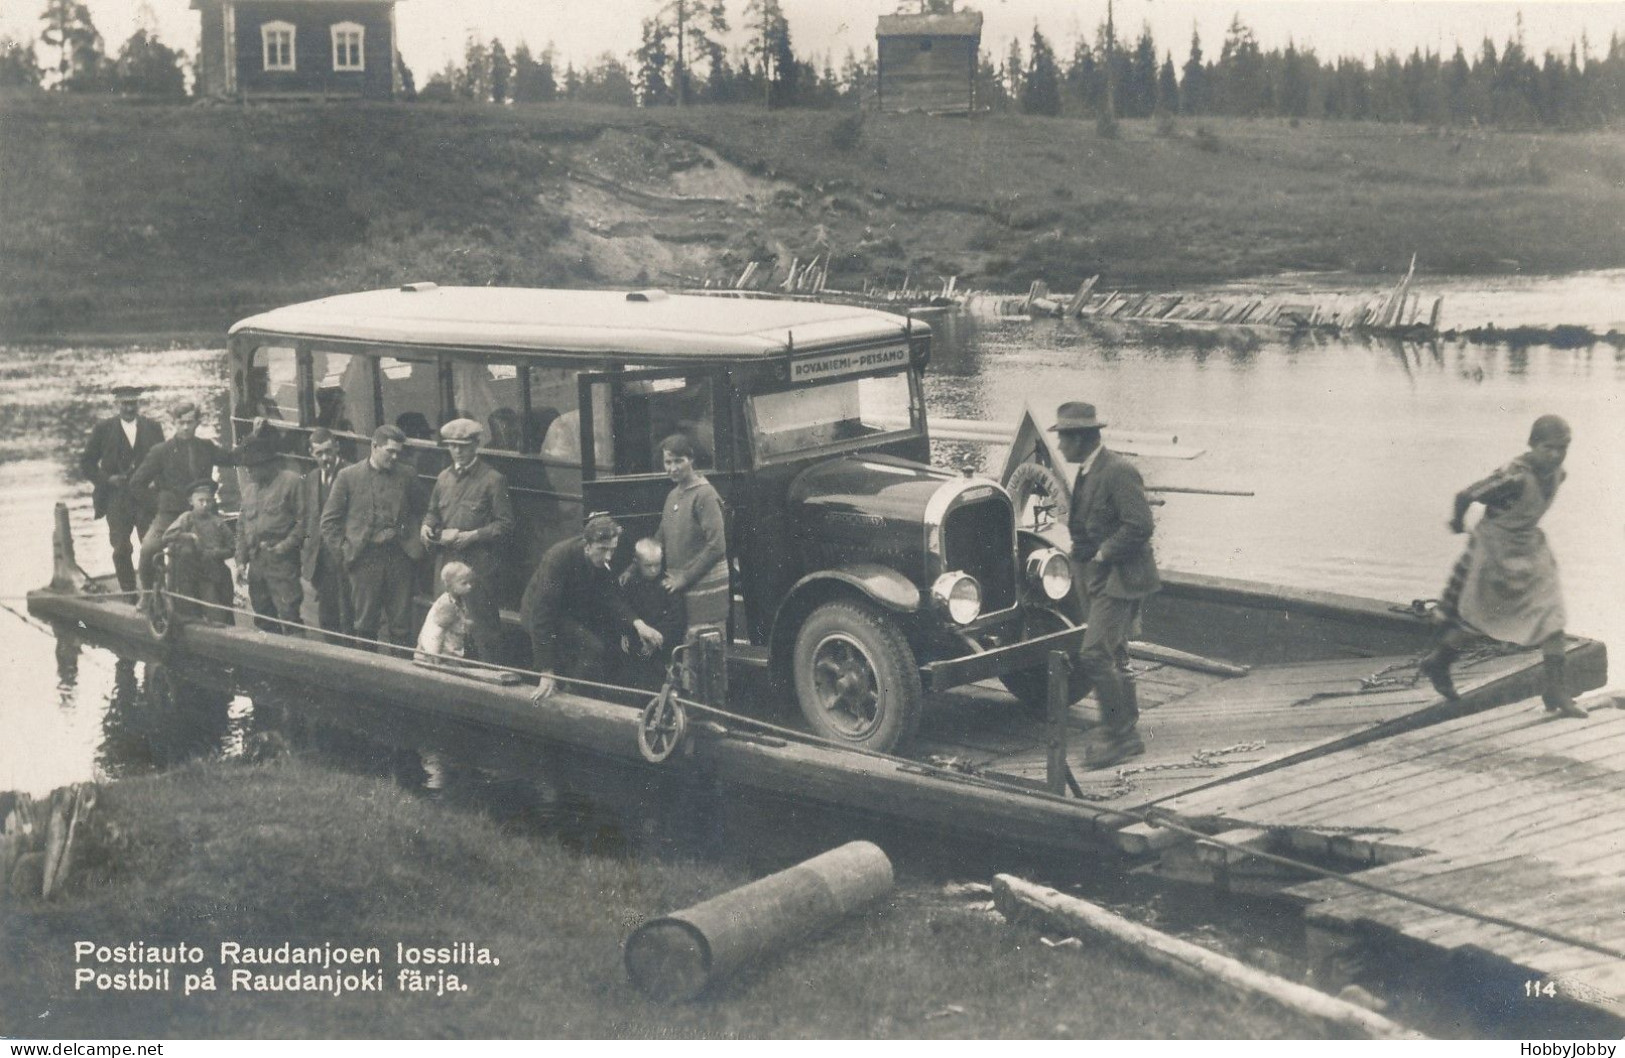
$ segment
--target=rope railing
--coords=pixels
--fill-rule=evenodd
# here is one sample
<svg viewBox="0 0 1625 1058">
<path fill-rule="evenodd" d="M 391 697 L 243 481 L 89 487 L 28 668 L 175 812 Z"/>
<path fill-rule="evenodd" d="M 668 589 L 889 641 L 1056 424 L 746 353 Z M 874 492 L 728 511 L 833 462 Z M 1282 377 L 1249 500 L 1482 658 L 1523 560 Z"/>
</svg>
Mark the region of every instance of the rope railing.
<svg viewBox="0 0 1625 1058">
<path fill-rule="evenodd" d="M 1445 914 L 1511 930 L 1624 961 L 1625 951 L 1581 937 L 1438 900 L 1289 857 L 1230 841 L 1177 822 L 1162 813 L 1115 807 L 1099 811 L 1171 832 L 1255 859 Z M 898 767 L 1073 808 L 1079 807 L 1077 799 L 995 780 L 896 755 L 845 744 L 728 711 L 706 703 L 677 697 L 684 708 L 803 744 L 816 745 L 882 761 Z M 168 590 L 169 597 L 214 610 L 276 622 L 283 627 L 315 633 L 323 637 L 386 648 L 386 657 L 422 653 L 408 647 L 344 633 L 332 632 L 300 622 L 266 617 L 251 609 L 221 604 Z M 536 679 L 549 674 L 557 683 L 639 697 L 647 695 L 649 690 L 567 677 L 451 655 L 425 655 L 467 666 L 512 673 Z"/>
</svg>

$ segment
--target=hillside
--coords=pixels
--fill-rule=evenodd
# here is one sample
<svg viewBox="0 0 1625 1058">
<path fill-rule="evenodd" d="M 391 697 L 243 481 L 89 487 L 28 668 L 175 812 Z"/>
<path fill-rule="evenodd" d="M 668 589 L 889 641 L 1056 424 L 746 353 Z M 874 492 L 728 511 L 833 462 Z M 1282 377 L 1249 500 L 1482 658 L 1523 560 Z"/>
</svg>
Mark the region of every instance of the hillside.
<svg viewBox="0 0 1625 1058">
<path fill-rule="evenodd" d="M 1417 251 L 1424 272 L 1553 271 L 1625 265 L 1625 133 L 1531 134 L 1386 125 L 1260 121 L 1126 122 L 1120 140 L 1101 140 L 1087 123 L 1007 116 L 967 120 L 739 108 L 642 111 L 565 105 L 503 109 L 429 105 L 156 106 L 109 100 L 11 97 L 0 106 L 0 337 L 218 330 L 251 311 L 308 296 L 412 280 L 484 284 L 661 284 L 735 275 L 747 260 L 833 253 L 832 285 L 931 283 L 957 273 L 963 284 L 1017 290 L 1039 277 L 1060 288 L 1098 271 L 1113 285 L 1159 285 L 1305 269 L 1394 270 Z"/>
</svg>

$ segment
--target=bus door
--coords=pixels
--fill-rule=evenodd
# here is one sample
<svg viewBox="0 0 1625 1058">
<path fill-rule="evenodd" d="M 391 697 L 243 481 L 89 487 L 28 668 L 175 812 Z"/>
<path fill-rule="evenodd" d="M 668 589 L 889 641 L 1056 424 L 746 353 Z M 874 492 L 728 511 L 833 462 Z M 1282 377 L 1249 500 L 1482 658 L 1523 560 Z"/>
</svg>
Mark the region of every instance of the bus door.
<svg viewBox="0 0 1625 1058">
<path fill-rule="evenodd" d="M 629 560 L 632 544 L 658 530 L 662 506 L 673 485 L 664 470 L 660 444 L 667 436 L 681 432 L 694 444 L 696 468 L 707 474 L 727 502 L 727 490 L 723 475 L 712 475 L 717 466 L 717 374 L 703 367 L 584 373 L 580 374 L 580 441 L 582 454 L 584 512 L 609 512 L 625 528 L 617 564 Z"/>
</svg>

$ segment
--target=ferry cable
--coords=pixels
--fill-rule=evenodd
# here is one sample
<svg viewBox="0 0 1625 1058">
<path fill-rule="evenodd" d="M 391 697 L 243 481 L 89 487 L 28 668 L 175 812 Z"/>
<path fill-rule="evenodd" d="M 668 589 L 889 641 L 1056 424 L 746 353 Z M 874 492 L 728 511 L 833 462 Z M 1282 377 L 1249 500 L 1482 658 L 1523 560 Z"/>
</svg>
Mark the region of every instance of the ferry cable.
<svg viewBox="0 0 1625 1058">
<path fill-rule="evenodd" d="M 1466 908 L 1412 893 L 1210 835 L 1157 813 L 1127 808 L 1100 809 L 1090 820 L 1097 823 L 1103 816 L 1116 815 L 1172 832 L 1265 862 L 1297 870 L 1361 890 L 1440 912 L 1516 931 L 1624 961 L 1625 951 L 1542 927 Z M 979 776 L 890 754 L 848 745 L 683 698 L 676 698 L 685 708 L 758 729 L 795 741 L 825 746 L 1006 793 L 1028 796 L 1073 807 L 1081 807 L 1076 799 L 995 781 Z M 302 623 L 269 618 L 282 627 L 302 630 L 404 653 L 408 648 L 348 634 L 328 632 Z M 535 671 L 444 655 L 427 656 L 457 661 L 460 665 L 538 678 L 544 674 Z M 633 696 L 646 696 L 647 690 L 555 676 L 559 682 Z M 168 596 L 215 610 L 261 618 L 255 611 L 204 600 L 169 590 Z"/>
</svg>

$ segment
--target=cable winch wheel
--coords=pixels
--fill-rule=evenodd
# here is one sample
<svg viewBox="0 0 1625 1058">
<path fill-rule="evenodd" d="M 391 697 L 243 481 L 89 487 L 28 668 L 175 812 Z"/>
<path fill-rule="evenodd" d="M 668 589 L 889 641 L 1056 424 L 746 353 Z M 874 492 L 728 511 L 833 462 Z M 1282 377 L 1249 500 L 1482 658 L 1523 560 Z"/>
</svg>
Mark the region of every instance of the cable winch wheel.
<svg viewBox="0 0 1625 1058">
<path fill-rule="evenodd" d="M 654 697 L 644 709 L 638 728 L 638 744 L 641 755 L 651 763 L 660 763 L 670 758 L 683 742 L 687 728 L 686 711 L 677 697 L 674 688 L 669 685 Z"/>
</svg>

